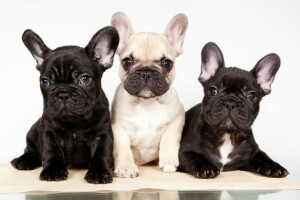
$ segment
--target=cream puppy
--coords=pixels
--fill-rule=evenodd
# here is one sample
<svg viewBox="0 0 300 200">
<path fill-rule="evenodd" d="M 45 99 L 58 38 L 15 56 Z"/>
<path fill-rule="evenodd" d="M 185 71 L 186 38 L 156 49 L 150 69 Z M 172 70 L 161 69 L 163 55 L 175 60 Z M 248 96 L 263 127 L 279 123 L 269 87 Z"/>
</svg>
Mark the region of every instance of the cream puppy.
<svg viewBox="0 0 300 200">
<path fill-rule="evenodd" d="M 146 32 L 142 33 L 134 33 L 133 29 L 129 20 L 125 14 L 118 12 L 113 15 L 111 24 L 117 29 L 120 36 L 120 42 L 117 50 L 121 64 L 119 70 L 119 74 L 121 82 L 116 91 L 112 105 L 112 125 L 114 136 L 114 152 L 113 150 L 115 168 L 114 172 L 116 177 L 135 177 L 139 175 L 139 171 L 137 166 L 159 159 L 159 167 L 165 172 L 175 172 L 179 164 L 178 154 L 182 131 L 185 115 L 183 106 L 178 97 L 177 93 L 171 86 L 175 76 L 175 60 L 182 52 L 182 47 L 186 30 L 188 25 L 188 18 L 183 14 L 179 14 L 172 18 L 163 34 Z"/>
</svg>

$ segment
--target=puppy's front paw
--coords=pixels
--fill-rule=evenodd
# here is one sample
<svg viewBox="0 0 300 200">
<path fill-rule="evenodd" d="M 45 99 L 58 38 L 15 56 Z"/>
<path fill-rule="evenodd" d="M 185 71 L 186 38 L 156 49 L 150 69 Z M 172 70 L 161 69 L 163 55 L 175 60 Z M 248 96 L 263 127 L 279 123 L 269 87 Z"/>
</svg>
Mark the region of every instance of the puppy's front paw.
<svg viewBox="0 0 300 200">
<path fill-rule="evenodd" d="M 12 166 L 16 168 L 16 169 L 23 170 L 31 170 L 36 168 L 40 166 L 41 166 L 41 160 L 36 155 L 28 153 L 26 153 L 21 156 L 11 161 Z"/>
<path fill-rule="evenodd" d="M 134 164 L 131 166 L 127 166 L 129 167 L 123 166 L 117 166 L 114 171 L 114 173 L 115 177 L 126 178 L 133 178 L 138 176 L 139 175 L 139 171 L 137 166 Z"/>
<path fill-rule="evenodd" d="M 177 153 L 173 155 L 161 154 L 161 156 L 159 158 L 159 166 L 162 170 L 163 172 L 167 173 L 171 173 L 176 172 L 177 168 L 179 164 L 178 154 Z"/>
<path fill-rule="evenodd" d="M 286 177 L 289 173 L 286 169 L 279 164 L 275 162 L 271 161 L 266 161 L 265 163 L 264 161 L 260 167 L 258 167 L 257 172 L 258 173 L 268 177 L 281 178 Z"/>
<path fill-rule="evenodd" d="M 44 168 L 41 173 L 40 176 L 40 180 L 47 181 L 57 181 L 66 180 L 68 176 L 68 171 L 64 168 L 62 168 L 54 166 L 49 166 L 45 168 Z"/>
<path fill-rule="evenodd" d="M 176 172 L 177 168 L 176 166 L 172 165 L 166 165 L 162 167 L 160 167 L 163 172 L 168 173 L 172 173 Z"/>
<path fill-rule="evenodd" d="M 113 179 L 113 178 L 109 170 L 100 171 L 98 170 L 93 170 L 89 169 L 84 178 L 88 183 L 98 184 L 102 184 L 111 183 Z"/>
<path fill-rule="evenodd" d="M 203 163 L 197 167 L 199 168 L 195 170 L 190 173 L 197 178 L 203 178 L 205 179 L 214 178 L 220 174 L 220 170 L 215 166 L 213 164 L 206 162 L 208 163 Z"/>
</svg>

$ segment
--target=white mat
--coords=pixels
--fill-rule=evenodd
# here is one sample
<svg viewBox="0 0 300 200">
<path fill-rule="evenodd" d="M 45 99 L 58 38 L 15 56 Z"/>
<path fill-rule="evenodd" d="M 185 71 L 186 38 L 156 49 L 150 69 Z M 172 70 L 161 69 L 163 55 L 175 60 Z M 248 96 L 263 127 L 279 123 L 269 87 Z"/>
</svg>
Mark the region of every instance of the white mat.
<svg viewBox="0 0 300 200">
<path fill-rule="evenodd" d="M 202 179 L 197 179 L 187 174 L 178 172 L 174 173 L 164 173 L 156 166 L 146 166 L 140 167 L 140 177 L 123 179 L 121 178 L 114 178 L 112 184 L 100 184 L 96 185 L 85 182 L 84 177 L 87 170 L 75 169 L 69 169 L 69 176 L 66 181 L 54 182 L 39 181 L 40 168 L 30 171 L 22 171 L 14 169 L 10 164 L 2 164 L 0 167 L 0 193 L 14 193 L 39 191 L 54 192 L 85 192 L 128 191 L 148 189 L 169 190 L 187 191 L 200 190 L 275 190 L 296 189 L 300 189 L 300 184 L 294 182 L 286 178 L 268 178 L 255 174 L 242 171 L 224 172 L 214 179 L 210 179 L 206 180 Z"/>
</svg>

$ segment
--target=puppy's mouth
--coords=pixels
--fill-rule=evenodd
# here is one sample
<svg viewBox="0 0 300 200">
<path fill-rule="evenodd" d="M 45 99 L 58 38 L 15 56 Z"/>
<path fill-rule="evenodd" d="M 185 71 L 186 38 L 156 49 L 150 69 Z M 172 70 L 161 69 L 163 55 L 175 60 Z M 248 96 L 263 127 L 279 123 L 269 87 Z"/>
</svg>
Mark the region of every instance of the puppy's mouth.
<svg viewBox="0 0 300 200">
<path fill-rule="evenodd" d="M 129 94 L 139 97 L 145 98 L 145 99 L 163 95 L 169 88 L 170 87 L 166 80 L 165 76 L 160 72 L 151 68 L 142 68 L 144 69 L 140 69 L 136 70 L 129 74 L 125 82 L 124 83 L 124 87 Z"/>
<path fill-rule="evenodd" d="M 145 99 L 152 98 L 158 95 L 156 95 L 156 94 L 147 87 L 145 87 L 145 88 L 139 91 L 135 96 L 145 98 Z"/>
<path fill-rule="evenodd" d="M 226 132 L 236 132 L 234 131 L 238 130 L 238 128 L 230 117 L 225 118 L 224 121 L 223 119 L 219 125 L 220 129 Z"/>
</svg>

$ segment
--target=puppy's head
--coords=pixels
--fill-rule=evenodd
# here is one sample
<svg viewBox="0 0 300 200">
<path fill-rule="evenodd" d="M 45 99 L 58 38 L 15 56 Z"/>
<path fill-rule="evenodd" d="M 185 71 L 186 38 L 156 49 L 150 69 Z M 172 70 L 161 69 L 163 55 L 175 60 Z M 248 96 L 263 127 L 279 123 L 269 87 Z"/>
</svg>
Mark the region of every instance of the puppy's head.
<svg viewBox="0 0 300 200">
<path fill-rule="evenodd" d="M 44 100 L 44 111 L 48 116 L 55 117 L 71 118 L 74 117 L 84 117 L 89 116 L 92 111 L 95 104 L 100 101 L 102 96 L 101 81 L 102 75 L 104 71 L 112 66 L 113 62 L 113 58 L 118 45 L 119 39 L 117 31 L 114 27 L 105 27 L 96 33 L 85 48 L 74 46 L 64 46 L 52 50 L 48 48 L 37 34 L 30 30 L 25 31 L 22 38 L 24 43 L 37 61 L 37 68 L 40 73 L 40 86 Z"/>
<path fill-rule="evenodd" d="M 125 88 L 129 94 L 139 97 L 145 98 L 149 98 L 162 95 L 168 90 L 175 77 L 175 71 L 174 66 L 176 57 L 182 53 L 182 47 L 188 23 L 187 17 L 183 14 L 176 15 L 169 23 L 164 34 L 151 33 L 147 32 L 143 33 L 134 33 L 133 29 L 129 20 L 125 14 L 118 12 L 112 16 L 112 25 L 117 29 L 120 36 L 120 41 L 117 52 L 120 57 L 121 65 L 119 69 L 119 74 L 120 78 L 123 83 Z"/>
<path fill-rule="evenodd" d="M 251 71 L 247 71 L 234 67 L 225 67 L 223 56 L 221 51 L 217 45 L 213 43 L 207 43 L 202 50 L 202 60 L 201 73 L 199 79 L 203 86 L 204 87 L 203 112 L 206 123 L 222 131 L 233 132 L 246 129 L 250 127 L 254 121 L 259 111 L 259 103 L 263 97 L 271 92 L 271 85 L 280 66 L 280 59 L 278 55 L 274 54 L 270 54 L 260 59 Z"/>
</svg>

